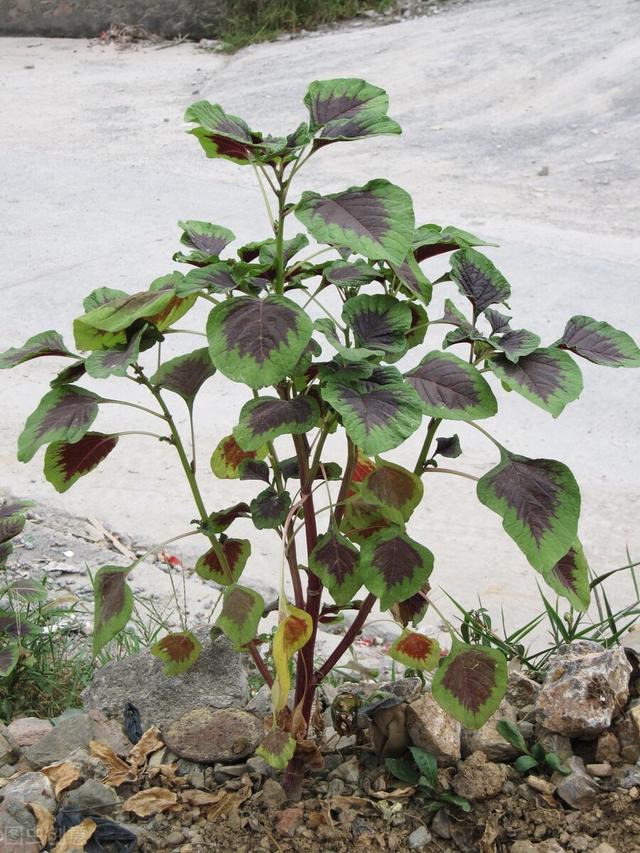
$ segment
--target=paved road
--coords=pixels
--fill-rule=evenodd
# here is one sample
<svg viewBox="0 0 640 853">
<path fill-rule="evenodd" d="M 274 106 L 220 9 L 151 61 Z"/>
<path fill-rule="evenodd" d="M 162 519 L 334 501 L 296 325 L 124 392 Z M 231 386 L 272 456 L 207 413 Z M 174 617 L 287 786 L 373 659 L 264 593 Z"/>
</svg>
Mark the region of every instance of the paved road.
<svg viewBox="0 0 640 853">
<path fill-rule="evenodd" d="M 68 329 L 84 294 L 100 284 L 136 291 L 170 269 L 178 218 L 204 218 L 230 226 L 242 241 L 268 235 L 251 173 L 226 163 L 206 161 L 180 122 L 185 106 L 200 97 L 216 101 L 268 132 L 292 128 L 303 118 L 302 97 L 310 79 L 334 76 L 362 76 L 386 87 L 404 136 L 333 148 L 310 163 L 298 186 L 329 192 L 382 175 L 413 191 L 418 220 L 457 224 L 502 244 L 491 254 L 512 283 L 514 316 L 552 342 L 573 313 L 586 313 L 640 334 L 638 303 L 640 244 L 638 233 L 640 10 L 637 0 L 508 0 L 481 0 L 430 18 L 254 47 L 231 57 L 207 54 L 191 45 L 121 51 L 71 40 L 0 39 L 0 204 L 3 211 L 0 350 L 54 324 Z M 640 560 L 640 453 L 639 426 L 640 372 L 585 367 L 585 392 L 557 421 L 511 394 L 492 429 L 514 451 L 563 459 L 573 467 L 583 491 L 582 538 L 596 570 L 623 565 L 626 546 Z M 42 478 L 38 460 L 26 467 L 14 461 L 15 437 L 43 391 L 53 365 L 40 361 L 0 376 L 3 405 L 0 441 L 0 485 L 77 512 L 95 514 L 121 529 L 159 538 L 182 531 L 194 513 L 167 448 L 133 437 L 100 469 L 61 497 Z M 471 605 L 477 592 L 492 608 L 504 603 L 510 622 L 538 608 L 535 575 L 502 531 L 498 517 L 478 505 L 466 480 L 432 476 L 413 528 L 437 555 L 435 580 Z M 231 430 L 245 391 L 221 380 L 202 395 L 199 406 L 203 484 L 211 506 L 222 506 L 248 493 L 245 485 L 223 484 L 206 474 L 206 456 L 219 436 Z M 496 460 L 492 450 L 463 425 L 459 431 L 471 471 L 481 473 Z M 254 549 L 250 573 L 276 581 L 278 552 L 266 533 Z M 99 422 L 106 428 L 116 426 L 113 408 Z M 396 459 L 416 457 L 418 439 Z M 629 585 L 618 585 L 617 600 L 628 598 Z M 142 429 L 146 421 L 127 418 L 127 423 Z"/>
</svg>

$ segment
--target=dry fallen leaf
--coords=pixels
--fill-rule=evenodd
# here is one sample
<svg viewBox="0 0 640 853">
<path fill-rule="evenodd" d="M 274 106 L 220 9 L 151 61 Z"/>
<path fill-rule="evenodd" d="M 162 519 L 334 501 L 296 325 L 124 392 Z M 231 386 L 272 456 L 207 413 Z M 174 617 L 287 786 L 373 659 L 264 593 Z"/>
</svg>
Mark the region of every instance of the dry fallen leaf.
<svg viewBox="0 0 640 853">
<path fill-rule="evenodd" d="M 72 785 L 80 776 L 80 769 L 69 762 L 61 762 L 43 767 L 42 772 L 47 776 L 54 785 L 55 794 L 57 799 L 58 795 Z"/>
<path fill-rule="evenodd" d="M 54 838 L 54 817 L 48 810 L 38 803 L 29 802 L 28 805 L 36 819 L 36 835 L 43 849 Z"/>
<path fill-rule="evenodd" d="M 227 793 L 223 788 L 214 792 L 209 792 L 198 789 L 189 789 L 182 791 L 179 795 L 181 802 L 193 807 L 212 805 L 218 803 Z"/>
<path fill-rule="evenodd" d="M 96 829 L 96 823 L 89 818 L 85 818 L 80 824 L 69 829 L 54 848 L 52 853 L 69 853 L 78 849 L 82 850 L 95 831 Z"/>
<path fill-rule="evenodd" d="M 121 759 L 115 753 L 107 744 L 100 741 L 90 741 L 90 748 L 91 755 L 100 759 L 108 769 L 108 773 L 103 782 L 113 787 L 117 787 L 127 781 L 131 781 L 137 779 L 137 772 Z"/>
<path fill-rule="evenodd" d="M 222 791 L 223 795 L 218 802 L 210 807 L 207 812 L 207 819 L 211 821 L 215 820 L 221 816 L 227 814 L 232 810 L 238 808 L 240 804 L 250 797 L 252 790 L 251 786 L 247 786 L 239 791 L 235 792 Z"/>
<path fill-rule="evenodd" d="M 410 798 L 416 791 L 416 786 L 408 786 L 410 787 L 400 788 L 388 791 L 371 791 L 367 792 L 372 798 L 382 800 L 390 800 Z"/>
<path fill-rule="evenodd" d="M 187 783 L 186 777 L 178 775 L 177 770 L 177 765 L 171 764 L 162 764 L 147 769 L 147 777 L 149 781 L 163 782 L 173 787 L 180 788 L 184 787 Z"/>
<path fill-rule="evenodd" d="M 160 733 L 158 727 L 152 726 L 144 732 L 140 739 L 131 749 L 129 753 L 128 760 L 132 767 L 137 768 L 142 767 L 146 762 L 149 755 L 159 749 L 163 748 L 164 744 L 160 738 Z"/>
<path fill-rule="evenodd" d="M 160 787 L 153 787 L 136 793 L 123 803 L 123 811 L 132 812 L 140 817 L 147 817 L 167 810 L 176 805 L 178 799 L 177 794 Z"/>
</svg>

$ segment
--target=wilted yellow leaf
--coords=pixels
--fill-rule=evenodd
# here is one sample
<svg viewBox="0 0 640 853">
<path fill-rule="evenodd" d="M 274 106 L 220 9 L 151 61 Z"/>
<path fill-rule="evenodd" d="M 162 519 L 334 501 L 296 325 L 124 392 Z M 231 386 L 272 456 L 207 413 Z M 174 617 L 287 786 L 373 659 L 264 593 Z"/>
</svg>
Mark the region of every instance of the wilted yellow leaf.
<svg viewBox="0 0 640 853">
<path fill-rule="evenodd" d="M 63 762 L 55 764 L 49 765 L 41 769 L 54 785 L 56 798 L 62 792 L 73 784 L 80 776 L 80 770 L 74 765 L 69 762 Z"/>
<path fill-rule="evenodd" d="M 123 803 L 123 811 L 127 811 L 132 812 L 140 817 L 147 817 L 167 810 L 176 805 L 178 799 L 177 794 L 166 789 L 158 787 L 153 787 L 136 793 Z"/>
<path fill-rule="evenodd" d="M 116 755 L 114 751 L 107 744 L 100 741 L 90 741 L 90 748 L 91 755 L 98 758 L 104 763 L 108 770 L 108 774 L 103 781 L 110 786 L 117 787 L 127 781 L 131 781 L 137 778 L 137 771 Z"/>
<path fill-rule="evenodd" d="M 287 703 L 290 686 L 289 662 L 295 652 L 299 651 L 310 639 L 312 631 L 312 620 L 310 614 L 287 603 L 284 613 L 285 618 L 281 621 L 276 630 L 273 641 L 272 652 L 276 674 L 272 689 L 272 702 L 276 712 L 284 708 Z"/>
<path fill-rule="evenodd" d="M 128 760 L 132 767 L 138 768 L 143 766 L 146 762 L 149 755 L 159 749 L 163 748 L 164 744 L 160 738 L 160 733 L 158 727 L 152 726 L 144 732 L 137 744 L 132 747 L 129 753 Z"/>
<path fill-rule="evenodd" d="M 38 803 L 29 802 L 28 805 L 36 819 L 36 836 L 43 849 L 54 837 L 54 817 L 48 810 Z"/>
<path fill-rule="evenodd" d="M 52 853 L 69 853 L 78 849 L 82 850 L 95 831 L 96 829 L 96 823 L 89 818 L 85 818 L 80 824 L 69 829 L 54 848 Z"/>
</svg>

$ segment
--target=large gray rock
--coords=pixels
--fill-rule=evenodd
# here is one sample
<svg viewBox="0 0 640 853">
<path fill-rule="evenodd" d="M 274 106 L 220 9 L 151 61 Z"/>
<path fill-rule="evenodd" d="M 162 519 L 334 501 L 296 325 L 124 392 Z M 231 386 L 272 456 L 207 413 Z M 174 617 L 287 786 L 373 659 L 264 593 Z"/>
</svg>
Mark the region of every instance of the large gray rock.
<svg viewBox="0 0 640 853">
<path fill-rule="evenodd" d="M 55 813 L 56 800 L 53 784 L 44 773 L 36 772 L 27 772 L 9 781 L 7 785 L 2 788 L 1 793 L 4 801 L 14 800 L 24 804 L 34 802 Z"/>
<path fill-rule="evenodd" d="M 61 804 L 65 809 L 83 816 L 96 813 L 101 814 L 109 814 L 119 802 L 118 794 L 110 787 L 94 779 L 89 779 L 79 787 L 68 792 L 64 795 Z"/>
<path fill-rule="evenodd" d="M 20 756 L 21 751 L 19 746 L 9 730 L 6 726 L 0 724 L 0 765 L 7 764 L 14 764 Z"/>
<path fill-rule="evenodd" d="M 23 749 L 25 749 L 32 746 L 52 729 L 52 723 L 48 720 L 42 719 L 35 717 L 24 717 L 13 720 L 7 728 L 17 744 Z"/>
<path fill-rule="evenodd" d="M 109 663 L 97 671 L 91 683 L 82 694 L 85 709 L 98 709 L 109 717 L 121 718 L 123 707 L 128 702 L 132 702 L 140 712 L 144 729 L 156 724 L 162 731 L 188 712 L 203 707 L 214 709 L 244 706 L 250 697 L 248 679 L 240 656 L 223 636 L 213 642 L 209 641 L 207 628 L 195 631 L 203 645 L 202 654 L 194 666 L 182 675 L 169 678 L 164 674 L 162 662 L 146 650 L 137 655 Z"/>
<path fill-rule="evenodd" d="M 571 771 L 571 775 L 565 775 L 555 772 L 551 780 L 556 786 L 557 795 L 569 806 L 576 809 L 591 808 L 596 796 L 602 790 L 599 786 L 587 773 L 582 759 L 576 756 L 572 756 L 564 762 Z"/>
<path fill-rule="evenodd" d="M 25 751 L 25 756 L 30 766 L 34 769 L 39 769 L 53 763 L 65 760 L 70 753 L 79 748 L 86 748 L 95 737 L 96 727 L 95 721 L 86 714 L 78 714 L 62 720 L 47 734 Z"/>
<path fill-rule="evenodd" d="M 507 720 L 515 725 L 517 721 L 516 710 L 504 699 L 498 709 L 487 721 L 483 726 L 476 730 L 464 729 L 462 735 L 462 751 L 465 756 L 477 751 L 483 752 L 490 761 L 511 761 L 519 756 L 519 751 L 506 740 L 497 730 L 497 724 L 503 720 Z"/>
<path fill-rule="evenodd" d="M 425 693 L 408 705 L 406 713 L 407 729 L 410 738 L 413 744 L 433 754 L 440 765 L 450 766 L 461 758 L 461 727 L 460 723 L 447 714 L 435 700 L 430 693 Z"/>
<path fill-rule="evenodd" d="M 212 710 L 209 706 L 190 710 L 166 729 L 164 737 L 167 747 L 181 757 L 194 761 L 210 764 L 219 762 L 230 763 L 249 756 L 254 752 L 264 733 L 262 723 L 253 715 L 237 709 L 222 709 Z"/>
<path fill-rule="evenodd" d="M 32 813 L 22 803 L 12 799 L 0 802 L 0 853 L 39 853 L 41 848 L 36 835 L 36 820 Z"/>
<path fill-rule="evenodd" d="M 537 722 L 552 731 L 570 737 L 594 737 L 610 727 L 613 719 L 621 713 L 628 698 L 631 667 L 622 648 L 604 649 L 596 643 L 588 641 L 579 641 L 561 647 L 559 653 L 552 659 L 543 685 L 536 700 L 535 711 Z"/>
</svg>

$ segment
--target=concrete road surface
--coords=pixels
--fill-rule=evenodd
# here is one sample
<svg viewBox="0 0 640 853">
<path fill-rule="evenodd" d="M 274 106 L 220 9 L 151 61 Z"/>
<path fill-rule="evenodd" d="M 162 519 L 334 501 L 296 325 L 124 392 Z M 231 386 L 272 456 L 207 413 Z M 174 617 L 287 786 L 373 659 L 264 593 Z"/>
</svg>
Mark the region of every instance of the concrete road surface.
<svg viewBox="0 0 640 853">
<path fill-rule="evenodd" d="M 452 223 L 501 244 L 489 253 L 513 285 L 512 309 L 517 322 L 554 342 L 569 316 L 583 312 L 640 336 L 640 118 L 640 4 L 635 0 L 477 0 L 429 18 L 257 46 L 233 56 L 212 55 L 189 44 L 123 50 L 71 40 L 0 39 L 1 351 L 55 325 L 68 335 L 84 294 L 101 284 L 136 292 L 171 269 L 179 218 L 205 219 L 229 226 L 242 242 L 269 234 L 251 170 L 204 158 L 196 141 L 185 135 L 181 117 L 188 103 L 206 97 L 268 132 L 290 131 L 306 116 L 301 100 L 311 79 L 357 75 L 385 87 L 405 135 L 332 147 L 316 156 L 299 178 L 298 190 L 334 191 L 384 176 L 413 192 L 418 222 Z M 599 369 L 583 361 L 585 392 L 557 421 L 514 394 L 503 395 L 499 416 L 488 426 L 510 448 L 522 454 L 562 459 L 574 469 L 584 495 L 581 534 L 595 571 L 625 564 L 625 548 L 640 561 L 640 371 Z M 41 455 L 26 467 L 15 460 L 16 437 L 59 364 L 44 359 L 1 374 L 0 486 L 152 539 L 184 531 L 195 514 L 169 446 L 129 436 L 102 467 L 59 497 L 43 478 Z M 479 595 L 494 612 L 503 604 L 510 625 L 539 610 L 536 575 L 501 528 L 500 518 L 478 504 L 471 482 L 455 477 L 426 477 L 426 497 L 410 528 L 437 555 L 433 581 L 472 606 Z M 219 482 L 207 469 L 208 456 L 219 437 L 231 431 L 248 391 L 219 377 L 204 390 L 197 405 L 202 485 L 212 509 L 255 494 L 254 484 Z M 454 463 L 478 475 L 497 462 L 493 447 L 469 428 L 455 423 L 466 455 Z M 280 563 L 276 536 L 259 533 L 247 573 L 275 587 Z M 152 429 L 146 416 L 108 406 L 97 424 L 106 429 Z M 417 435 L 407 448 L 390 455 L 402 463 L 415 459 L 421 438 Z M 617 604 L 631 600 L 631 584 L 613 581 Z M 114 384 L 95 383 L 107 397 L 129 394 Z M 204 547 L 188 539 L 179 553 L 195 555 Z M 203 341 L 176 335 L 184 352 Z M 344 457 L 342 444 L 327 445 L 338 461 Z M 424 266 L 434 276 L 440 266 Z"/>
</svg>

